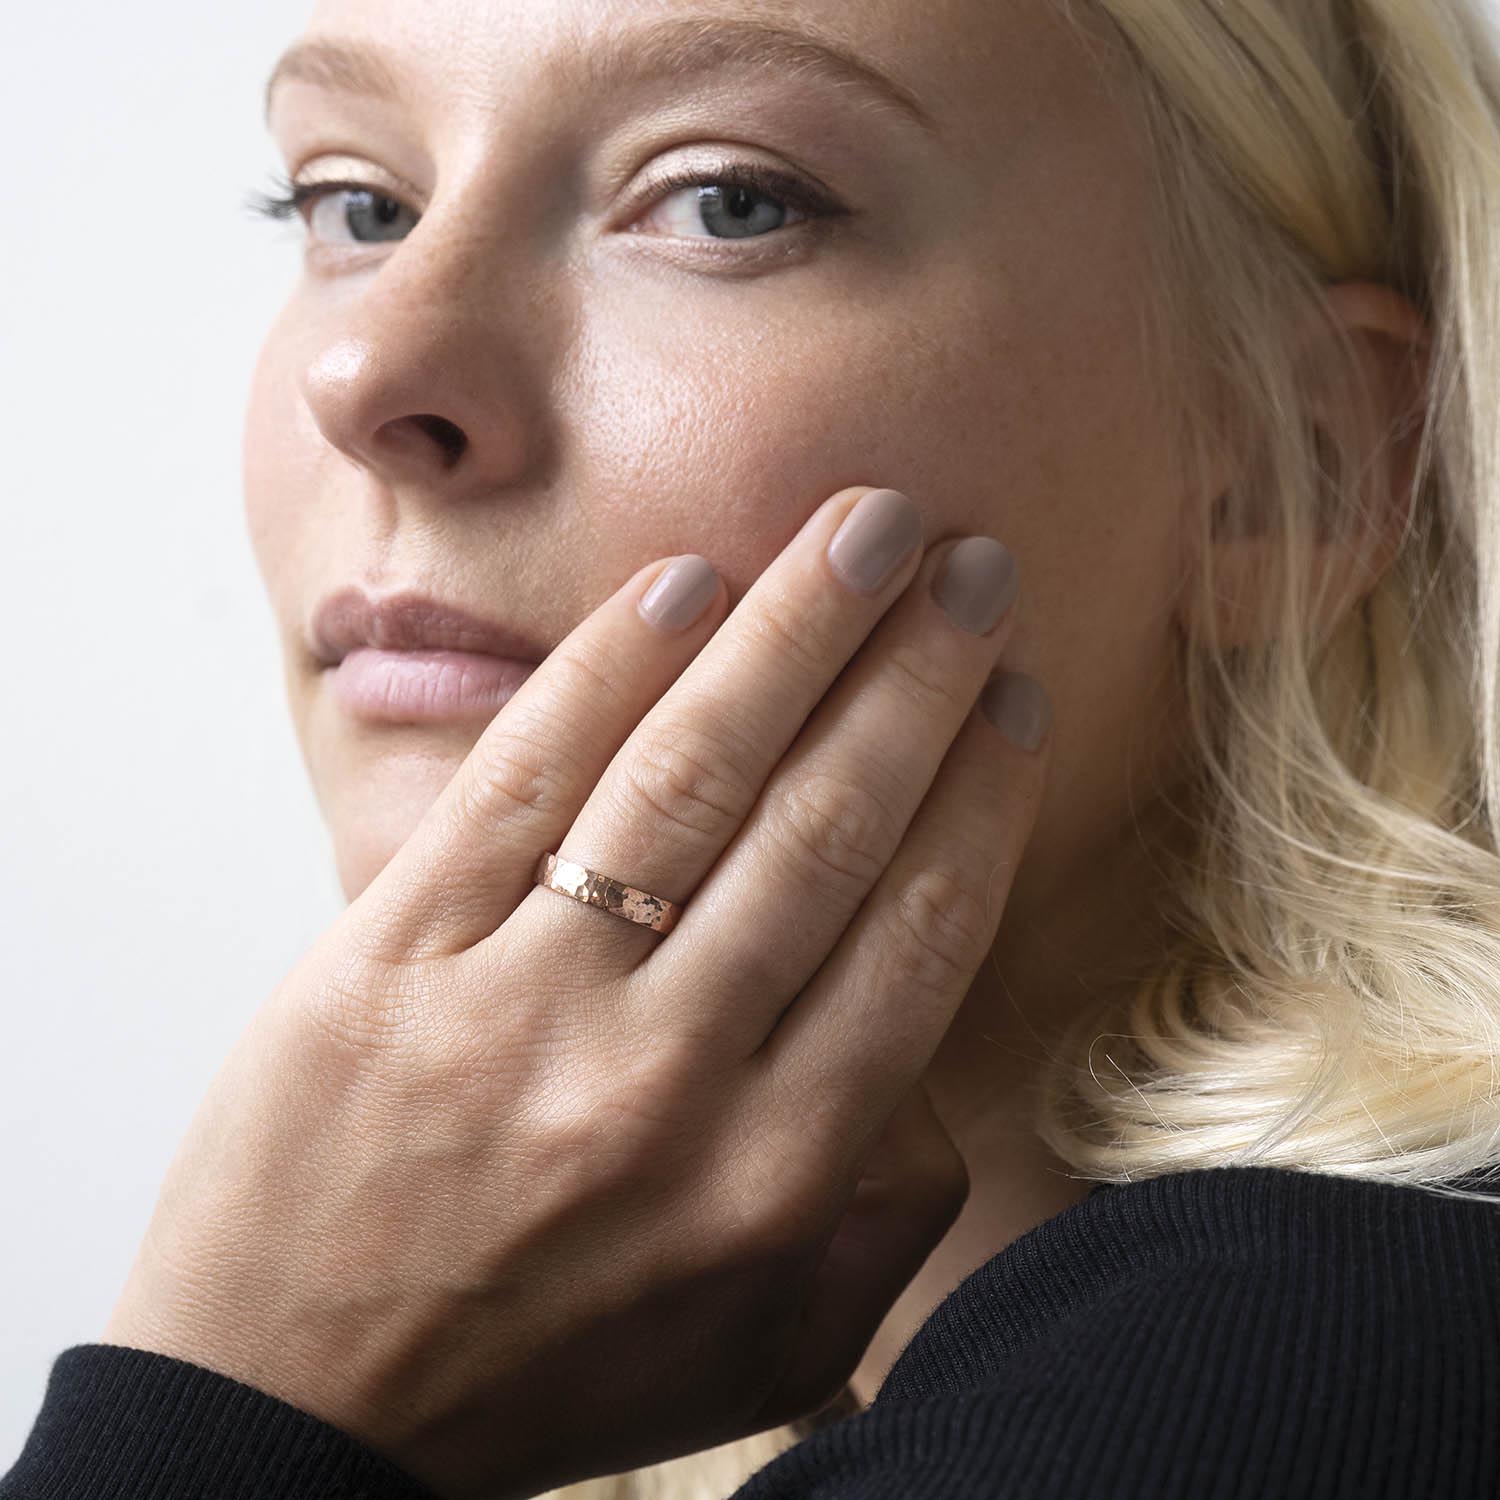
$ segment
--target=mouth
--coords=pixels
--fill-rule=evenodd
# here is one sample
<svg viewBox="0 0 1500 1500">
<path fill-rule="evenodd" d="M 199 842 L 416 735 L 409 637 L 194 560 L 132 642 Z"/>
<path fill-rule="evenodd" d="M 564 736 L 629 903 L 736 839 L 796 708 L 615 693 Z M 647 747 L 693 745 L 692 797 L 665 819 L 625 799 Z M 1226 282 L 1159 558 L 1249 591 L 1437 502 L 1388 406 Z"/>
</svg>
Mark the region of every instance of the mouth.
<svg viewBox="0 0 1500 1500">
<path fill-rule="evenodd" d="M 313 651 L 336 702 L 354 718 L 370 722 L 413 723 L 492 717 L 504 706 L 546 656 L 549 648 L 521 631 L 411 590 L 376 600 L 354 587 L 328 596 L 316 609 L 309 633 Z"/>
</svg>

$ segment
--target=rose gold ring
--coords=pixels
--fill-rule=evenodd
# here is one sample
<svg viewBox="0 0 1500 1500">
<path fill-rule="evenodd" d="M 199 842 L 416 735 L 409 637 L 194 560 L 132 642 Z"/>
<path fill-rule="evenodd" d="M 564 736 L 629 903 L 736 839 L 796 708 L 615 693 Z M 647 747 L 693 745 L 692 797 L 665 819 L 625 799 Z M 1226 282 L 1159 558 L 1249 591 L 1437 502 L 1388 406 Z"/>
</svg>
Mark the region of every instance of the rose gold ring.
<svg viewBox="0 0 1500 1500">
<path fill-rule="evenodd" d="M 535 883 L 649 928 L 665 936 L 675 926 L 684 909 L 681 905 L 652 895 L 576 863 L 561 859 L 554 853 L 544 853 L 539 859 L 535 875 Z"/>
</svg>

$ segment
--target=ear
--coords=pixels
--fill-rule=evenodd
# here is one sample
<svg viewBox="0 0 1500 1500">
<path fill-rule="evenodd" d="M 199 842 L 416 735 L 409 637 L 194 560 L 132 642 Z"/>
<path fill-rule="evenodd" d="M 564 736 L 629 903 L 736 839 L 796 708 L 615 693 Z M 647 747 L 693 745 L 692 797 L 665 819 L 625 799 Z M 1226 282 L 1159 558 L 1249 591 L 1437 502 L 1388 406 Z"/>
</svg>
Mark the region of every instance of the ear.
<svg viewBox="0 0 1500 1500">
<path fill-rule="evenodd" d="M 1431 336 L 1417 308 L 1397 291 L 1371 282 L 1344 282 L 1325 291 L 1326 317 L 1313 317 L 1296 330 L 1319 448 L 1359 475 L 1362 500 L 1353 527 L 1346 516 L 1317 543 L 1313 581 L 1326 603 L 1312 625 L 1321 640 L 1364 598 L 1395 561 L 1409 517 L 1422 424 L 1429 397 Z M 1215 577 L 1214 625 L 1221 644 L 1232 647 L 1265 644 L 1267 626 L 1253 606 L 1280 562 L 1280 541 L 1264 534 L 1229 534 L 1216 523 L 1213 561 Z M 1177 613 L 1182 628 L 1201 604 L 1189 589 Z M 1349 397 L 1363 389 L 1370 405 L 1362 408 Z"/>
</svg>

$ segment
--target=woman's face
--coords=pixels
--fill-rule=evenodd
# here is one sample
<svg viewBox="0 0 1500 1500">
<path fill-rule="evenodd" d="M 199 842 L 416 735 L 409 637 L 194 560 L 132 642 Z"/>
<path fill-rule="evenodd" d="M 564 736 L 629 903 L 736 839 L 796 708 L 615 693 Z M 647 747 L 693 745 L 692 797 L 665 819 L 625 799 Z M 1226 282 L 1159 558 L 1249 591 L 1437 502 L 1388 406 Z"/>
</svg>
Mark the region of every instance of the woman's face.
<svg viewBox="0 0 1500 1500">
<path fill-rule="evenodd" d="M 708 556 L 738 598 L 823 499 L 856 483 L 904 489 L 926 512 L 929 540 L 981 531 L 1000 537 L 1019 558 L 1024 602 L 1010 661 L 1043 678 L 1055 706 L 1050 789 L 1013 901 L 1077 892 L 1121 839 L 1178 716 L 1169 684 L 1184 497 L 1167 485 L 1172 421 L 1142 353 L 1139 326 L 1151 291 L 1149 165 L 1139 137 L 1048 0 L 756 0 L 427 0 L 320 0 L 307 36 L 379 52 L 394 96 L 293 74 L 274 90 L 270 124 L 292 179 L 357 181 L 395 204 L 333 192 L 313 208 L 307 264 L 259 359 L 248 416 L 244 469 L 251 536 L 281 631 L 295 725 L 351 899 L 393 854 L 484 729 L 494 706 L 418 719 L 349 708 L 311 645 L 313 611 L 332 591 L 422 592 L 507 626 L 545 652 L 648 560 L 688 551 Z"/>
</svg>

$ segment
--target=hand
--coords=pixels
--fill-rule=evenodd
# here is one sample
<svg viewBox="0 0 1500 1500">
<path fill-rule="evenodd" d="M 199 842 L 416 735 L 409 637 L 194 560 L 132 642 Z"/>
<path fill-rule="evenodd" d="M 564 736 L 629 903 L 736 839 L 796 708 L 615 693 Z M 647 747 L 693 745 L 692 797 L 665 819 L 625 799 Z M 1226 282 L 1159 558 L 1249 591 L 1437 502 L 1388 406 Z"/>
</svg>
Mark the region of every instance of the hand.
<svg viewBox="0 0 1500 1500">
<path fill-rule="evenodd" d="M 1037 804 L 1046 754 L 1015 746 L 975 708 L 1009 631 L 1003 548 L 985 538 L 962 543 L 944 596 L 971 628 L 955 625 L 931 589 L 952 544 L 925 556 L 912 503 L 879 491 L 828 550 L 866 490 L 849 490 L 822 505 L 727 618 L 724 586 L 699 622 L 677 632 L 650 624 L 637 605 L 664 565 L 647 567 L 572 632 L 501 711 L 397 855 L 279 984 L 229 1055 L 181 1144 L 105 1340 L 188 1359 L 262 1388 L 350 1432 L 445 1497 L 518 1496 L 715 1445 L 817 1409 L 847 1380 L 883 1316 L 954 1219 L 968 1189 L 963 1165 L 918 1082 L 990 946 Z M 537 855 L 546 849 L 688 906 L 666 937 L 531 883 Z M 1045 705 L 1025 679 L 1002 692 L 1044 731 Z"/>
</svg>

